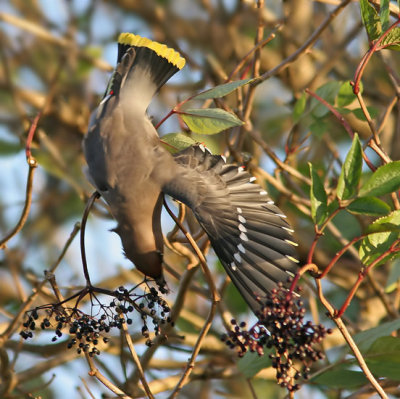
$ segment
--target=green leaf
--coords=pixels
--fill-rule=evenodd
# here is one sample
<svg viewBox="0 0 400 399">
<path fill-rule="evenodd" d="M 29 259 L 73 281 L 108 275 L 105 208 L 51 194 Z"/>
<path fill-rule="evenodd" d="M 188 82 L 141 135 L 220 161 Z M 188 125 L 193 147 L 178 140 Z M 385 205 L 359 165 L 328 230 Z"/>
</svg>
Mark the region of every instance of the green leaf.
<svg viewBox="0 0 400 399">
<path fill-rule="evenodd" d="M 362 109 L 360 108 L 355 108 L 357 109 L 353 109 L 352 112 L 356 118 L 362 121 L 367 121 L 367 119 Z M 373 118 L 373 119 L 377 117 L 379 113 L 377 109 L 373 107 L 369 106 L 367 106 L 367 109 L 369 113 L 371 118 Z"/>
<path fill-rule="evenodd" d="M 310 381 L 316 384 L 327 386 L 331 388 L 350 389 L 356 388 L 363 385 L 367 383 L 367 380 L 363 372 L 355 371 L 350 369 L 348 364 L 344 363 L 319 375 Z"/>
<path fill-rule="evenodd" d="M 311 180 L 310 194 L 311 206 L 311 213 L 313 220 L 315 224 L 322 224 L 326 219 L 328 215 L 327 208 L 327 196 L 322 182 L 318 174 L 314 169 L 312 164 L 310 162 L 309 164 Z"/>
<path fill-rule="evenodd" d="M 198 330 L 196 326 L 193 322 L 193 320 L 188 320 L 188 319 L 184 317 L 186 316 L 181 314 L 177 321 L 176 322 L 176 326 L 183 335 L 183 333 L 198 334 Z"/>
<path fill-rule="evenodd" d="M 192 132 L 203 134 L 215 134 L 232 127 L 236 126 L 240 126 L 244 123 L 234 115 L 219 108 L 211 108 L 209 109 L 186 109 L 178 112 L 180 116 Z"/>
<path fill-rule="evenodd" d="M 382 30 L 385 31 L 389 28 L 389 22 L 390 12 L 389 5 L 390 1 L 388 0 L 380 0 L 380 13 L 379 11 L 381 26 L 382 26 Z"/>
<path fill-rule="evenodd" d="M 271 366 L 272 362 L 268 355 L 272 350 L 267 351 L 263 356 L 259 356 L 256 352 L 247 352 L 237 363 L 239 369 L 243 374 L 247 378 L 251 378 L 257 374 L 257 373 L 263 369 Z"/>
<path fill-rule="evenodd" d="M 390 266 L 389 276 L 388 277 L 386 285 L 385 290 L 386 293 L 390 293 L 397 289 L 399 281 L 400 281 L 400 259 L 395 259 Z"/>
<path fill-rule="evenodd" d="M 234 312 L 235 316 L 236 315 L 244 314 L 248 312 L 249 308 L 247 304 L 240 294 L 239 296 L 236 287 L 232 284 L 228 284 L 228 285 L 225 290 L 224 295 L 224 302 L 226 305 L 229 311 Z"/>
<path fill-rule="evenodd" d="M 367 350 L 366 353 L 367 356 L 375 355 L 379 356 L 384 355 L 394 355 L 395 352 L 400 352 L 400 338 L 394 337 L 388 335 L 386 336 L 378 337 Z M 399 361 L 400 363 L 400 354 L 397 355 Z"/>
<path fill-rule="evenodd" d="M 400 232 L 400 210 L 395 210 L 389 215 L 378 219 L 368 226 L 367 233 L 390 232 Z"/>
<path fill-rule="evenodd" d="M 312 134 L 317 137 L 321 137 L 328 129 L 328 124 L 321 119 L 318 119 L 309 126 L 309 127 Z"/>
<path fill-rule="evenodd" d="M 388 336 L 394 331 L 400 329 L 400 319 L 397 320 L 386 322 L 378 326 L 361 332 L 354 335 L 353 338 L 355 342 L 359 348 L 362 352 L 366 352 L 371 346 L 378 338 Z"/>
<path fill-rule="evenodd" d="M 337 187 L 337 197 L 342 200 L 345 200 L 353 197 L 356 195 L 358 188 L 358 184 L 361 176 L 362 162 L 362 150 L 360 141 L 357 134 L 355 134 L 353 140 L 352 145 L 343 165 L 342 168 Z"/>
<path fill-rule="evenodd" d="M 328 214 L 330 214 L 337 210 L 337 209 L 339 206 L 338 200 L 335 198 L 333 201 L 328 204 Z"/>
<path fill-rule="evenodd" d="M 178 133 L 170 133 L 165 135 L 161 137 L 161 141 L 164 146 L 169 152 L 174 153 L 175 153 L 195 144 L 196 144 L 196 141 L 188 135 L 184 133 L 180 132 Z"/>
<path fill-rule="evenodd" d="M 338 212 L 334 218 L 333 222 L 336 227 L 340 229 L 342 236 L 348 240 L 350 240 L 357 236 L 362 235 L 363 231 L 361 227 L 360 222 L 355 215 L 345 212 Z M 331 240 L 331 246 L 336 246 L 335 242 Z M 330 236 L 330 235 L 327 231 L 326 234 Z"/>
<path fill-rule="evenodd" d="M 359 192 L 359 196 L 380 196 L 396 191 L 400 188 L 400 161 L 395 161 L 384 165 L 378 168 L 361 188 Z"/>
<path fill-rule="evenodd" d="M 383 39 L 381 42 L 381 46 L 387 48 L 394 50 L 400 50 L 400 27 L 395 27 L 397 28 L 392 29 Z"/>
<path fill-rule="evenodd" d="M 304 112 L 306 107 L 307 97 L 305 93 L 303 91 L 303 93 L 299 99 L 296 102 L 293 109 L 293 113 L 292 115 L 294 124 L 295 123 L 297 123 L 300 119 Z"/>
<path fill-rule="evenodd" d="M 241 80 L 230 82 L 216 86 L 197 95 L 191 99 L 201 100 L 208 99 L 219 98 L 223 97 L 232 92 L 238 88 L 250 83 L 255 79 L 251 78 L 249 79 Z"/>
<path fill-rule="evenodd" d="M 385 377 L 394 380 L 400 380 L 400 339 L 396 337 L 384 336 L 375 340 L 368 350 L 364 357 L 369 367 L 373 373 L 379 377 Z"/>
<path fill-rule="evenodd" d="M 361 214 L 371 216 L 380 216 L 387 215 L 391 210 L 390 206 L 383 201 L 375 197 L 362 197 L 356 199 L 350 204 L 346 207 L 346 210 L 352 213 L 357 214 Z"/>
<path fill-rule="evenodd" d="M 339 81 L 329 81 L 317 89 L 316 92 L 317 95 L 322 98 L 329 103 L 333 105 L 341 85 Z M 316 118 L 322 118 L 330 112 L 328 108 L 313 97 L 310 102 L 310 107 L 312 116 Z"/>
<path fill-rule="evenodd" d="M 0 140 L 0 154 L 1 156 L 14 155 L 19 152 L 22 148 L 21 144 L 14 142 L 7 141 L 3 140 Z"/>
<path fill-rule="evenodd" d="M 367 359 L 367 364 L 372 373 L 376 376 L 381 378 L 385 378 L 390 380 L 399 381 L 400 379 L 400 363 L 397 359 L 399 359 L 400 353 L 396 352 L 397 360 L 392 356 L 388 355 L 387 356 L 383 355 L 376 358 L 372 360 Z"/>
<path fill-rule="evenodd" d="M 385 256 L 380 260 L 378 264 L 382 264 L 384 262 L 394 254 L 390 253 L 387 253 L 393 243 L 397 240 L 399 235 L 398 232 L 382 232 L 370 234 L 362 240 L 360 246 L 359 251 L 359 255 L 362 263 L 368 266 L 372 263 L 379 257 L 386 253 L 388 254 Z"/>
<path fill-rule="evenodd" d="M 346 115 L 347 114 L 352 113 L 353 110 L 346 108 L 339 107 L 335 107 L 336 111 L 342 115 Z M 361 86 L 361 81 L 360 83 L 360 88 Z"/>
<path fill-rule="evenodd" d="M 355 94 L 354 94 L 352 86 L 350 85 L 350 81 L 345 81 L 340 87 L 336 100 L 338 107 L 343 107 L 347 106 L 353 102 L 356 98 Z"/>
<path fill-rule="evenodd" d="M 366 0 L 360 0 L 360 4 L 362 21 L 366 29 L 368 37 L 371 42 L 377 39 L 381 36 L 382 32 L 382 27 L 379 16 L 377 12 L 373 6 Z"/>
<path fill-rule="evenodd" d="M 210 150 L 212 154 L 221 154 L 223 150 L 221 148 L 221 144 L 219 138 L 215 135 L 205 135 L 197 133 L 192 132 L 190 135 L 196 142 L 197 143 L 201 143 L 205 146 Z"/>
</svg>

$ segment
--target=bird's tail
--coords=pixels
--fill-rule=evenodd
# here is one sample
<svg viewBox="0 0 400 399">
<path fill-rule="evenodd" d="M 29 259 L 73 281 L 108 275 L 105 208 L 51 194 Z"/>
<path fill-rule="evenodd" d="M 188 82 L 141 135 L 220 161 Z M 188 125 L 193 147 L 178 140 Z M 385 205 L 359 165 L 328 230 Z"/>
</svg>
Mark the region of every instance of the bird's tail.
<svg viewBox="0 0 400 399">
<path fill-rule="evenodd" d="M 176 155 L 176 162 L 182 166 L 181 180 L 185 180 L 185 173 L 191 178 L 185 190 L 179 188 L 176 182 L 169 188 L 172 195 L 191 207 L 208 236 L 214 250 L 231 279 L 243 297 L 255 313 L 261 308 L 265 296 L 281 281 L 285 286 L 288 279 L 298 271 L 296 244 L 292 236 L 293 231 L 286 221 L 286 217 L 266 193 L 242 167 L 226 163 L 223 157 L 209 153 L 203 146 L 193 146 Z"/>
<path fill-rule="evenodd" d="M 117 66 L 109 82 L 104 98 L 105 99 L 111 96 L 123 97 L 123 104 L 129 105 L 130 110 L 139 110 L 144 112 L 147 108 L 153 96 L 162 85 L 185 65 L 185 60 L 178 52 L 173 49 L 169 48 L 165 45 L 131 33 L 121 33 L 118 39 L 118 51 Z"/>
</svg>

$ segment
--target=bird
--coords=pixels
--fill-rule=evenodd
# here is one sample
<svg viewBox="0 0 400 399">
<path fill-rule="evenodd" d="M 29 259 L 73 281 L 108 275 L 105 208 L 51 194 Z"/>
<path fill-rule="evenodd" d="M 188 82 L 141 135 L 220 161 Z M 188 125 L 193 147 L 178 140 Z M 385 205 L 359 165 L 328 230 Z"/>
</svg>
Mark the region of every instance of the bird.
<svg viewBox="0 0 400 399">
<path fill-rule="evenodd" d="M 89 180 L 107 203 L 117 225 L 113 230 L 119 235 L 125 256 L 146 276 L 158 282 L 163 281 L 163 237 L 161 225 L 161 213 L 165 194 L 189 207 L 206 233 L 213 249 L 236 288 L 255 314 L 260 311 L 264 299 L 280 283 L 285 283 L 296 274 L 299 267 L 293 231 L 282 211 L 277 207 L 267 193 L 243 167 L 226 161 L 225 156 L 212 154 L 203 144 L 195 144 L 173 154 L 166 149 L 146 112 L 153 97 L 168 79 L 184 67 L 185 60 L 178 51 L 150 39 L 131 33 L 120 33 L 118 40 L 117 65 L 111 77 L 103 98 L 91 116 L 88 129 L 83 141 L 83 149 L 87 164 L 86 173 Z"/>
</svg>

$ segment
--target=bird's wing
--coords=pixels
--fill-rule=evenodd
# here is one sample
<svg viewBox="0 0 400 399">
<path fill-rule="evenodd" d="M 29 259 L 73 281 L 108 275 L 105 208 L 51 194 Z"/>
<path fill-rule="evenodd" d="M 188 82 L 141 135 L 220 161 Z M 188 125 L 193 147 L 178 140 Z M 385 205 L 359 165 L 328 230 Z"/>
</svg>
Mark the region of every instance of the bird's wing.
<svg viewBox="0 0 400 399">
<path fill-rule="evenodd" d="M 295 246 L 292 236 L 293 232 L 279 208 L 275 206 L 264 190 L 258 185 L 253 183 L 253 178 L 241 167 L 226 163 L 222 156 L 213 155 L 203 146 L 193 146 L 177 154 L 175 158 L 179 171 L 170 182 L 164 185 L 163 192 L 179 200 L 192 209 L 199 222 L 206 232 L 214 250 L 231 279 L 243 297 L 255 313 L 260 309 L 263 298 L 280 282 L 284 283 L 298 270 Z"/>
</svg>

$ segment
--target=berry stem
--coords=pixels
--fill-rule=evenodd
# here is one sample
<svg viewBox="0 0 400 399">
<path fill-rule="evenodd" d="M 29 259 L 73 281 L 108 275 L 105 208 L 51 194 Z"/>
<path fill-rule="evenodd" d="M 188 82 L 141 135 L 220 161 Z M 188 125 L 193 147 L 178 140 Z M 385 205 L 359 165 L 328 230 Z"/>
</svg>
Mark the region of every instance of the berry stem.
<svg viewBox="0 0 400 399">
<path fill-rule="evenodd" d="M 299 270 L 294 277 L 290 287 L 287 295 L 291 295 L 296 287 L 297 284 L 302 275 L 308 271 L 313 271 L 314 273 L 318 273 L 319 271 L 318 266 L 312 263 L 308 263 L 299 269 Z"/>
</svg>

